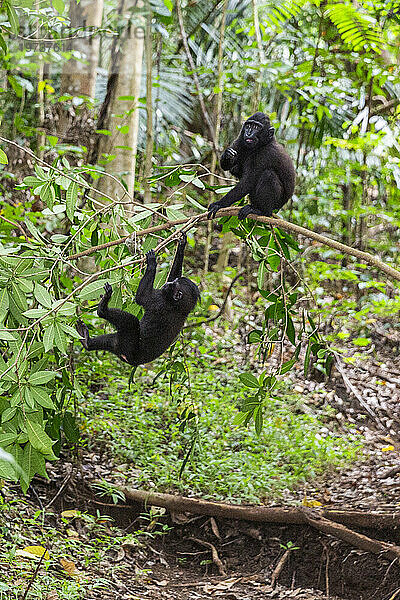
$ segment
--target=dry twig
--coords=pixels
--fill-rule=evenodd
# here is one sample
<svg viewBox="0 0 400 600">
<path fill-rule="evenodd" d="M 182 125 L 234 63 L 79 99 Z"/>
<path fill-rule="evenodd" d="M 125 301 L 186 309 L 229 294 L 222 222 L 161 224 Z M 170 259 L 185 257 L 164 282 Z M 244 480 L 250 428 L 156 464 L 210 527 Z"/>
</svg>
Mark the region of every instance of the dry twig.
<svg viewBox="0 0 400 600">
<path fill-rule="evenodd" d="M 214 563 L 217 567 L 220 575 L 225 576 L 226 576 L 226 572 L 225 570 L 222 562 L 218 555 L 218 553 L 214 545 L 209 542 L 201 540 L 197 538 L 190 537 L 188 539 L 193 541 L 203 546 L 210 548 L 212 553 L 212 558 Z"/>
</svg>

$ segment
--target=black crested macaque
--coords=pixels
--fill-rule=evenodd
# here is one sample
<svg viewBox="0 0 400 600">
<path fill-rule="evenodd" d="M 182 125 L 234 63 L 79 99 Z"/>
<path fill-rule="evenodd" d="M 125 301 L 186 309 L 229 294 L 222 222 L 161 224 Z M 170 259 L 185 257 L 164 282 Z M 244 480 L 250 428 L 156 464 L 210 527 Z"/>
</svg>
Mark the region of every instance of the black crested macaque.
<svg viewBox="0 0 400 600">
<path fill-rule="evenodd" d="M 290 199 L 294 192 L 296 174 L 292 160 L 284 148 L 275 139 L 275 129 L 271 127 L 269 117 L 261 112 L 256 112 L 243 125 L 238 137 L 223 153 L 220 160 L 220 164 L 223 170 L 227 170 L 240 180 L 222 199 L 211 204 L 208 208 L 208 218 L 213 217 L 220 208 L 227 207 L 240 200 L 248 194 L 251 203 L 242 207 L 238 214 L 239 221 L 246 218 L 249 214 L 271 216 L 273 212 L 278 210 Z"/>
<path fill-rule="evenodd" d="M 87 327 L 82 321 L 78 321 L 76 328 L 81 337 L 81 343 L 88 350 L 104 350 L 114 353 L 122 360 L 134 366 L 150 362 L 160 356 L 175 341 L 181 330 L 188 315 L 195 307 L 200 297 L 199 289 L 195 283 L 182 275 L 182 268 L 185 248 L 187 240 L 185 234 L 179 241 L 173 263 L 166 283 L 159 289 L 154 289 L 153 285 L 156 273 L 156 256 L 153 249 L 146 254 L 147 264 L 146 271 L 139 284 L 136 295 L 136 302 L 145 309 L 144 315 L 140 322 L 137 317 L 125 311 L 107 306 L 112 294 L 112 286 L 107 282 L 104 287 L 105 292 L 101 299 L 97 309 L 98 315 L 113 325 L 117 329 L 116 333 L 102 335 L 91 338 Z"/>
</svg>

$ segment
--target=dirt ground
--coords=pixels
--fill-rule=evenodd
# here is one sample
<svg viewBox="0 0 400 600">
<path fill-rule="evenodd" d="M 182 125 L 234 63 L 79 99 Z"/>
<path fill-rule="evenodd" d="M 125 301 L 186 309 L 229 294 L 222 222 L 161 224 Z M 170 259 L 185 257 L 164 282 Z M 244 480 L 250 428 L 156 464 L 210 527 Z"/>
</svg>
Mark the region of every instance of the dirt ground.
<svg viewBox="0 0 400 600">
<path fill-rule="evenodd" d="M 87 566 L 77 563 L 79 569 L 90 571 L 93 578 L 105 576 L 112 580 L 112 585 L 101 591 L 102 599 L 118 600 L 165 599 L 187 600 L 221 598 L 228 600 L 272 599 L 281 600 L 293 598 L 304 600 L 398 600 L 400 596 L 400 561 L 365 552 L 305 525 L 288 525 L 262 524 L 186 514 L 168 514 L 159 509 L 153 517 L 153 528 L 157 522 L 169 526 L 169 534 L 151 538 L 141 546 L 124 544 L 116 551 L 111 550 L 97 563 Z M 143 506 L 132 504 L 107 505 L 99 500 L 81 480 L 83 471 L 87 477 L 90 466 L 86 464 L 79 474 L 73 466 L 68 484 L 53 506 L 56 522 L 62 510 L 79 507 L 93 513 L 109 514 L 121 529 L 121 533 L 149 528 L 149 520 L 143 518 Z M 58 471 L 53 473 L 50 483 L 38 482 L 35 487 L 36 499 L 32 497 L 32 501 L 48 502 L 59 490 L 68 463 L 60 462 L 52 466 Z M 400 544 L 400 533 L 397 528 L 383 529 L 353 529 L 373 538 Z M 97 600 L 98 596 L 88 594 L 86 600 Z M 91 473 L 96 473 L 95 462 L 91 462 Z M 76 532 L 82 537 L 82 531 L 79 527 Z"/>
</svg>

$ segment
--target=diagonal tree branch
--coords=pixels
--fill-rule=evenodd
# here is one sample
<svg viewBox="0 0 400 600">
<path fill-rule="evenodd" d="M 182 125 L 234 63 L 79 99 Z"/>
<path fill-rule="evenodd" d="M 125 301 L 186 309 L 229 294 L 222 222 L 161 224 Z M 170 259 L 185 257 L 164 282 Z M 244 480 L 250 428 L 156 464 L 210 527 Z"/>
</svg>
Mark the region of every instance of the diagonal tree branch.
<svg viewBox="0 0 400 600">
<path fill-rule="evenodd" d="M 292 233 L 300 235 L 358 259 L 362 262 L 378 269 L 386 274 L 390 278 L 400 282 L 400 271 L 392 267 L 368 252 L 362 251 L 310 230 L 280 218 L 275 217 L 255 216 L 250 217 L 255 221 L 279 228 Z M 187 224 L 185 228 L 186 231 L 194 227 L 199 223 L 207 222 L 207 211 L 195 217 L 189 217 L 173 221 L 167 221 L 159 225 L 142 230 L 107 243 L 92 247 L 80 253 L 69 256 L 67 260 L 75 260 L 84 256 L 90 255 L 98 251 L 117 245 L 124 243 L 129 237 L 140 237 L 160 231 L 167 230 L 178 225 Z M 237 216 L 239 209 L 230 207 L 218 211 L 216 218 L 227 216 Z"/>
</svg>

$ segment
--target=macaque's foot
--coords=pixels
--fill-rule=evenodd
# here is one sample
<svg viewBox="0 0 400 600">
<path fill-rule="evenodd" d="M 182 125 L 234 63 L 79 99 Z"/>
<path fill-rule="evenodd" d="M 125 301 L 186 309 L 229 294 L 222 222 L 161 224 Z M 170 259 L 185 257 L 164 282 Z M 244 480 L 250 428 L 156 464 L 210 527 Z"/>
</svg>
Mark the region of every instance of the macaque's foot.
<svg viewBox="0 0 400 600">
<path fill-rule="evenodd" d="M 187 242 L 187 237 L 186 233 L 181 233 L 178 239 L 179 246 L 184 247 L 186 246 Z"/>
<path fill-rule="evenodd" d="M 154 266 L 156 263 L 156 255 L 154 250 L 152 249 L 146 253 L 146 257 L 147 265 L 150 266 Z"/>
<path fill-rule="evenodd" d="M 104 290 L 105 292 L 103 296 L 102 295 L 103 300 L 107 300 L 106 301 L 110 300 L 110 299 L 112 295 L 112 287 L 110 283 L 108 282 L 106 282 L 104 286 Z"/>
<path fill-rule="evenodd" d="M 208 213 L 207 218 L 209 219 L 213 218 L 216 214 L 222 207 L 219 201 L 216 202 L 212 203 L 208 208 Z"/>
<path fill-rule="evenodd" d="M 81 337 L 80 341 L 86 350 L 88 347 L 89 331 L 87 326 L 80 320 L 76 322 L 76 327 L 75 325 L 77 331 Z"/>
<path fill-rule="evenodd" d="M 237 214 L 238 220 L 242 220 L 247 217 L 251 214 L 256 215 L 261 215 L 261 211 L 255 208 L 251 205 L 244 205 L 239 211 L 238 216 Z"/>
</svg>

